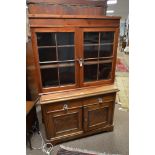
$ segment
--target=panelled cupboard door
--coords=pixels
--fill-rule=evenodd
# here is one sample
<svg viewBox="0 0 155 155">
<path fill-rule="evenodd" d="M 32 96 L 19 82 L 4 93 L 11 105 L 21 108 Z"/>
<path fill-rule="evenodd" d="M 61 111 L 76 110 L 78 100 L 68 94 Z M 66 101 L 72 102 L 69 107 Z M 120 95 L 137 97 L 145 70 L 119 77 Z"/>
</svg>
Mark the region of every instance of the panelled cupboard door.
<svg viewBox="0 0 155 155">
<path fill-rule="evenodd" d="M 37 28 L 33 30 L 32 31 L 33 36 L 32 36 L 35 52 L 38 71 L 37 73 L 40 81 L 38 82 L 42 91 L 42 92 L 46 92 L 54 90 L 59 90 L 64 89 L 73 88 L 77 87 L 78 83 L 78 79 L 77 76 L 78 72 L 76 58 L 77 60 L 76 47 L 76 33 L 74 28 Z"/>
<path fill-rule="evenodd" d="M 84 129 L 85 131 L 89 131 L 97 129 L 104 127 L 108 125 L 112 125 L 113 108 L 113 103 L 114 105 L 113 101 L 110 102 L 100 103 L 92 105 L 85 106 L 84 109 Z"/>
<path fill-rule="evenodd" d="M 67 109 L 59 111 L 51 112 L 48 113 L 48 119 L 47 128 L 48 138 L 58 137 L 62 136 L 66 136 L 67 138 L 67 135 L 70 136 L 70 134 L 77 134 L 82 132 L 82 106 L 81 108 Z"/>
<path fill-rule="evenodd" d="M 115 65 L 116 59 L 118 31 L 118 29 L 114 28 L 83 28 L 82 31 L 83 40 L 82 41 L 82 49 L 81 68 L 81 86 L 87 86 L 99 84 L 105 84 L 112 83 L 114 79 Z"/>
</svg>

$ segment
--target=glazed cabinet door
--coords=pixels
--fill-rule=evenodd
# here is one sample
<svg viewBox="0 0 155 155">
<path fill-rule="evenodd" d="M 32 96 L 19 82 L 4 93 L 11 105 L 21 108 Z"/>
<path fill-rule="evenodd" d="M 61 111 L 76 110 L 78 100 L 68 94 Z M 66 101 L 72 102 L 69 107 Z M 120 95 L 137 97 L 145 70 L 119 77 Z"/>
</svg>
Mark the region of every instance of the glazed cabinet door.
<svg viewBox="0 0 155 155">
<path fill-rule="evenodd" d="M 112 101 L 103 103 L 102 101 L 103 100 L 99 98 L 99 103 L 91 105 L 85 106 L 84 107 L 84 129 L 85 131 L 89 131 L 105 127 L 109 125 L 112 125 L 113 121 L 112 119 L 113 117 L 114 102 Z"/>
<path fill-rule="evenodd" d="M 78 83 L 77 72 L 76 55 L 76 32 L 74 28 L 37 28 L 31 31 L 33 31 L 33 36 L 32 36 L 35 55 L 36 63 L 38 70 L 37 69 L 38 78 L 38 82 L 41 92 L 48 92 L 54 90 L 60 90 L 77 87 Z"/>
<path fill-rule="evenodd" d="M 47 119 L 48 117 L 47 126 L 48 127 L 46 127 L 48 131 L 46 132 L 48 133 L 47 137 L 49 138 L 53 138 L 53 139 L 61 137 L 61 138 L 66 137 L 70 137 L 72 135 L 77 135 L 82 133 L 82 106 L 81 108 L 67 109 L 67 105 L 65 103 L 64 106 L 64 110 L 56 110 L 52 112 L 48 112 Z"/>
<path fill-rule="evenodd" d="M 87 86 L 99 84 L 108 84 L 113 82 L 114 80 L 115 66 L 117 47 L 117 38 L 118 33 L 117 29 L 113 28 L 83 28 L 83 38 L 82 43 L 83 41 L 83 45 L 82 52 L 83 50 L 81 62 L 83 63 L 81 75 L 82 73 L 82 78 L 81 80 L 82 86 Z"/>
</svg>

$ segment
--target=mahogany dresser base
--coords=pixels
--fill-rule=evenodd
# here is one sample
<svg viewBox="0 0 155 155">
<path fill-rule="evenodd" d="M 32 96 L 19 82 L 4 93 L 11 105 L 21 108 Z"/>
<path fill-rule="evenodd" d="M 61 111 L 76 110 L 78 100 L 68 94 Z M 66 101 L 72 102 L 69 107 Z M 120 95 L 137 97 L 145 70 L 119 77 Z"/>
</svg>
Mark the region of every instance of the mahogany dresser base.
<svg viewBox="0 0 155 155">
<path fill-rule="evenodd" d="M 105 86 L 94 88 L 90 88 L 65 92 L 55 93 L 44 95 L 42 95 L 40 101 L 42 109 L 43 116 L 46 133 L 47 139 L 51 141 L 53 145 L 70 140 L 87 136 L 99 133 L 106 131 L 113 131 L 114 126 L 113 125 L 113 118 L 115 105 L 115 101 L 116 93 L 119 90 L 113 85 L 109 86 Z"/>
</svg>

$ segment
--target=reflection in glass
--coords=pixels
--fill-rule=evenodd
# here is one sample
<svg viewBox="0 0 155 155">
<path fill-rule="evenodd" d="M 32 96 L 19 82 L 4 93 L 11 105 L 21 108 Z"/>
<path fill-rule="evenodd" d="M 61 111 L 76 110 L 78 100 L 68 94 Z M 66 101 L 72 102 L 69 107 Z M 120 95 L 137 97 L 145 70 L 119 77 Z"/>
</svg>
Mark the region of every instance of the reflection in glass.
<svg viewBox="0 0 155 155">
<path fill-rule="evenodd" d="M 113 50 L 113 45 L 101 45 L 100 47 L 100 51 L 99 56 L 102 57 L 107 57 L 112 56 Z"/>
<path fill-rule="evenodd" d="M 55 46 L 56 45 L 55 40 L 55 33 L 47 33 L 43 32 L 45 33 L 40 32 L 38 33 L 37 34 L 37 42 L 38 46 Z"/>
<path fill-rule="evenodd" d="M 75 82 L 75 67 L 74 66 L 72 67 L 60 67 L 59 70 L 60 81 L 60 85 L 70 84 L 74 84 Z"/>
<path fill-rule="evenodd" d="M 67 60 L 73 60 L 74 58 L 74 47 L 58 47 L 58 58 L 60 61 Z"/>
<path fill-rule="evenodd" d="M 84 49 L 84 58 L 97 58 L 98 56 L 98 46 L 85 46 Z"/>
<path fill-rule="evenodd" d="M 49 68 L 45 69 L 41 69 L 41 73 L 42 83 L 43 87 L 58 86 L 59 85 L 58 78 L 58 69 L 56 68 Z"/>
<path fill-rule="evenodd" d="M 93 81 L 97 80 L 97 64 L 92 64 L 94 65 L 84 65 L 84 81 L 86 82 Z"/>
<path fill-rule="evenodd" d="M 74 33 L 72 32 L 58 32 L 57 35 L 57 44 L 60 45 L 73 45 L 74 43 Z"/>
<path fill-rule="evenodd" d="M 39 51 L 39 60 L 40 62 L 49 61 L 56 61 L 56 48 L 40 48 L 38 49 Z"/>
<path fill-rule="evenodd" d="M 99 69 L 98 78 L 99 80 L 103 80 L 110 79 L 111 78 L 112 64 L 113 63 L 102 63 L 104 64 L 99 64 Z"/>
<path fill-rule="evenodd" d="M 97 32 L 85 32 L 84 35 L 84 44 L 98 44 L 99 42 L 99 33 Z"/>
<path fill-rule="evenodd" d="M 100 32 L 100 43 L 113 43 L 114 37 L 114 32 Z"/>
</svg>

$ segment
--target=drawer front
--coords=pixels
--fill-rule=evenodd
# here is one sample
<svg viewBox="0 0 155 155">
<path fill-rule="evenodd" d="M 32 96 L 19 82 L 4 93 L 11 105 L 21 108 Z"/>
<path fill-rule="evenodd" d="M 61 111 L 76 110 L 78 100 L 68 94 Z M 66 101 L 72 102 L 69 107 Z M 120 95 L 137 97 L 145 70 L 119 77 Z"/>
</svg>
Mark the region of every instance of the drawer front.
<svg viewBox="0 0 155 155">
<path fill-rule="evenodd" d="M 82 104 L 81 100 L 73 100 L 69 101 L 66 101 L 53 103 L 46 105 L 46 112 L 48 113 L 58 111 L 62 111 L 66 108 L 71 109 L 77 108 L 82 106 Z"/>
<path fill-rule="evenodd" d="M 84 108 L 84 130 L 87 131 L 93 130 L 104 127 L 108 125 L 112 125 L 113 123 L 114 103 L 115 105 L 114 101 L 110 101 L 108 102 L 97 104 L 86 106 Z"/>
<path fill-rule="evenodd" d="M 112 102 L 110 101 L 115 101 L 115 93 L 111 93 L 113 94 L 107 94 L 95 96 L 87 98 L 83 100 L 83 104 L 84 106 L 89 105 L 97 104 L 101 103 Z"/>
<path fill-rule="evenodd" d="M 80 131 L 82 131 L 82 106 L 81 108 L 69 109 L 68 109 L 61 111 L 53 112 L 49 113 L 47 117 L 48 117 L 48 121 L 46 129 L 47 128 L 48 130 L 48 138 L 54 138 L 62 136 L 63 137 L 69 136 L 69 134 L 76 133 Z"/>
</svg>

